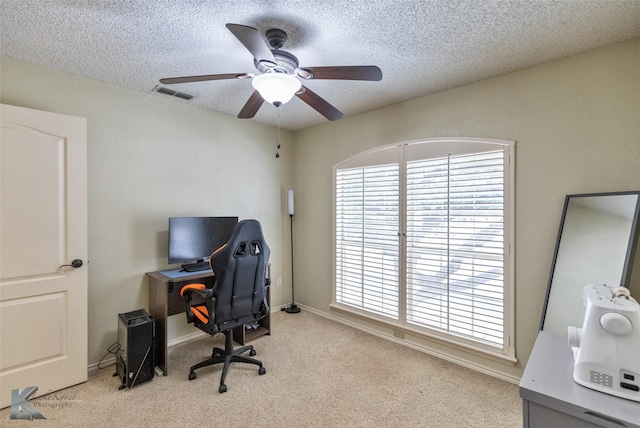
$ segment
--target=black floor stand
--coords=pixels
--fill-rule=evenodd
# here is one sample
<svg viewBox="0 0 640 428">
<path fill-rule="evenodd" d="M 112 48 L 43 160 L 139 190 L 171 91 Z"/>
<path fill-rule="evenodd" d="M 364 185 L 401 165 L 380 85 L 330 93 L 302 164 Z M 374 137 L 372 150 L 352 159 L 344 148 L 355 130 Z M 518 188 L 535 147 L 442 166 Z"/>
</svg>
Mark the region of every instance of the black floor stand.
<svg viewBox="0 0 640 428">
<path fill-rule="evenodd" d="M 294 275 L 293 263 L 294 259 L 293 258 L 293 214 L 290 214 L 291 230 L 290 234 L 291 236 L 291 266 L 292 288 L 292 303 L 287 307 L 282 309 L 286 312 L 293 314 L 298 313 L 302 310 L 295 304 L 294 294 L 294 290 L 293 273 Z"/>
<path fill-rule="evenodd" d="M 282 309 L 286 312 L 289 313 L 299 313 L 301 310 L 295 303 L 291 303 L 288 307 Z"/>
</svg>

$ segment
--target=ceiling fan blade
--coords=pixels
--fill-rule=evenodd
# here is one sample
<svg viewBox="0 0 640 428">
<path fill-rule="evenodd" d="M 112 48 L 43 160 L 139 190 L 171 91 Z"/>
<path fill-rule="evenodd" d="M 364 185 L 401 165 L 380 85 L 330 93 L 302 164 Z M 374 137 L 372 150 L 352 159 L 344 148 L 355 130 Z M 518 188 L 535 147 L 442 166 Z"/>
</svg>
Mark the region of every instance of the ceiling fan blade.
<svg viewBox="0 0 640 428">
<path fill-rule="evenodd" d="M 298 68 L 296 72 L 298 76 L 304 79 L 323 79 L 346 80 L 378 81 L 382 79 L 382 73 L 379 67 L 375 66 L 329 66 L 327 67 L 308 67 Z"/>
<path fill-rule="evenodd" d="M 225 25 L 243 45 L 250 51 L 254 58 L 265 65 L 277 66 L 276 60 L 269 46 L 256 29 L 252 27 L 236 24 L 229 23 Z"/>
<path fill-rule="evenodd" d="M 263 104 L 264 100 L 261 96 L 258 91 L 254 91 L 240 112 L 237 117 L 242 119 L 246 119 L 253 118 L 261 106 Z"/>
<path fill-rule="evenodd" d="M 254 75 L 246 73 L 232 73 L 228 74 L 217 74 L 207 75 L 191 76 L 170 78 L 166 78 L 160 79 L 160 83 L 167 84 L 188 83 L 192 82 L 209 81 L 215 80 L 236 79 L 245 79 L 250 78 Z"/>
<path fill-rule="evenodd" d="M 296 96 L 313 108 L 329 120 L 333 121 L 343 118 L 343 113 L 338 110 L 330 104 L 325 100 L 309 89 L 302 85 L 302 91 L 296 94 Z"/>
</svg>

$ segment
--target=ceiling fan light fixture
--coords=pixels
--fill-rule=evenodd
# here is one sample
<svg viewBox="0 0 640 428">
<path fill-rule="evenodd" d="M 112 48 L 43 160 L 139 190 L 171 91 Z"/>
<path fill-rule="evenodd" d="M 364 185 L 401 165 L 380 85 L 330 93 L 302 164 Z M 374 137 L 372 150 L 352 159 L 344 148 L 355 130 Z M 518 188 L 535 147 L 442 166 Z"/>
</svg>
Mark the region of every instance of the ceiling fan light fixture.
<svg viewBox="0 0 640 428">
<path fill-rule="evenodd" d="M 264 100 L 274 105 L 278 106 L 286 103 L 292 99 L 296 92 L 300 90 L 301 86 L 301 82 L 294 76 L 282 73 L 266 73 L 257 76 L 252 79 L 252 85 L 260 94 Z"/>
</svg>

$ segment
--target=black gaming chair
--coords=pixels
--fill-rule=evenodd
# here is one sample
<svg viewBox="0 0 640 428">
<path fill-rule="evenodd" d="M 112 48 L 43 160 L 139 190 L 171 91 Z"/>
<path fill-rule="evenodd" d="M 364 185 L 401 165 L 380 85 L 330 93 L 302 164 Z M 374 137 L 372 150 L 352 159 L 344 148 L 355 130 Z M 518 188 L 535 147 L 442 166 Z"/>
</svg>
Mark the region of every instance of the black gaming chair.
<svg viewBox="0 0 640 428">
<path fill-rule="evenodd" d="M 259 320 L 269 313 L 269 309 L 266 296 L 266 288 L 269 284 L 266 273 L 270 250 L 264 239 L 260 223 L 255 220 L 243 220 L 238 223 L 228 242 L 213 253 L 210 258 L 210 265 L 215 275 L 214 288 L 207 288 L 202 284 L 189 284 L 180 289 L 186 305 L 187 322 L 192 323 L 198 328 L 211 335 L 222 332 L 225 336 L 225 349 L 214 347 L 211 358 L 195 365 L 190 368 L 189 381 L 196 378 L 195 369 L 224 362 L 219 389 L 220 394 L 226 392 L 225 378 L 230 364 L 234 362 L 251 363 L 259 366 L 258 374 L 263 375 L 266 371 L 261 361 L 241 355 L 248 351 L 252 357 L 257 353 L 251 345 L 233 349 L 233 328 Z"/>
</svg>

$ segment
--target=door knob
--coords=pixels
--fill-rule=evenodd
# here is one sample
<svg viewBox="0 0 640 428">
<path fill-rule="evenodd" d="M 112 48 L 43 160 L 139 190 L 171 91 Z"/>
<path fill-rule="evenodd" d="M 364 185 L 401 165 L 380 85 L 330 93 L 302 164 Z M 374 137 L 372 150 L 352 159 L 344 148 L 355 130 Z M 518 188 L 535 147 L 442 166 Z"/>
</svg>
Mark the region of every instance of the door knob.
<svg viewBox="0 0 640 428">
<path fill-rule="evenodd" d="M 79 259 L 75 259 L 70 263 L 72 264 L 65 264 L 60 266 L 59 268 L 65 267 L 69 267 L 78 268 L 82 266 L 83 265 L 83 261 Z"/>
</svg>

